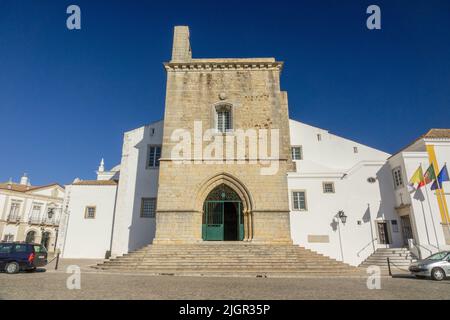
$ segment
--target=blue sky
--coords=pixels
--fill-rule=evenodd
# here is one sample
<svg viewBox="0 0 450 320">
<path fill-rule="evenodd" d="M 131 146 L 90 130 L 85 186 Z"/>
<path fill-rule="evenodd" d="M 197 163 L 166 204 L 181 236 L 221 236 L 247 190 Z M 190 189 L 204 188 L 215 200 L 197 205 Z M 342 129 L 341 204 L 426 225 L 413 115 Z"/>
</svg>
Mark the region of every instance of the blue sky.
<svg viewBox="0 0 450 320">
<path fill-rule="evenodd" d="M 46 0 L 34 1 L 0 0 L 0 105 L 2 133 L 0 140 L 0 181 L 17 180 L 23 172 L 27 172 L 33 184 L 69 183 L 76 177 L 93 178 L 101 157 L 105 158 L 107 168 L 120 162 L 123 132 L 163 118 L 166 75 L 161 63 L 170 59 L 173 25 L 190 25 L 191 43 L 194 57 L 274 57 L 285 62 L 281 85 L 289 94 L 290 117 L 329 130 L 333 133 L 393 153 L 433 127 L 450 127 L 450 1 L 338 1 L 324 0 L 263 2 L 259 1 L 149 1 L 98 1 L 88 0 L 56 1 Z M 66 8 L 71 4 L 79 4 L 82 14 L 82 30 L 70 32 L 66 27 Z M 366 8 L 371 4 L 380 5 L 382 14 L 382 30 L 371 31 L 366 28 Z"/>
</svg>

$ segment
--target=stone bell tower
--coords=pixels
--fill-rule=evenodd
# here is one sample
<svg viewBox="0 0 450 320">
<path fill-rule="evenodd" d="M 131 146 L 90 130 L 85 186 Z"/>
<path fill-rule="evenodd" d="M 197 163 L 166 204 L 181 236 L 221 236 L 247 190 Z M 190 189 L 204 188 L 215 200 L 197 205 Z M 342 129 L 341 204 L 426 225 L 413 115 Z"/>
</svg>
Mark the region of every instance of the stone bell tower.
<svg viewBox="0 0 450 320">
<path fill-rule="evenodd" d="M 185 26 L 176 26 L 174 32 L 172 60 L 164 64 L 167 74 L 167 81 L 162 152 L 161 158 L 157 205 L 155 243 L 196 243 L 208 240 L 204 230 L 226 224 L 229 213 L 238 214 L 239 231 L 241 235 L 237 240 L 258 243 L 291 243 L 287 181 L 287 172 L 291 167 L 287 93 L 280 90 L 280 74 L 284 64 L 272 58 L 200 59 L 192 58 L 189 28 Z M 235 207 L 222 204 L 221 214 L 215 205 L 209 212 L 205 203 L 219 187 L 233 194 Z M 246 132 L 244 150 L 237 144 L 231 144 L 232 148 L 218 147 L 212 152 L 208 152 L 210 142 L 238 141 L 241 132 Z M 183 153 L 173 153 L 179 146 L 182 137 L 185 148 Z M 263 153 L 265 137 L 270 144 L 267 154 Z M 251 145 L 256 145 L 259 149 L 255 153 Z M 204 133 L 209 129 L 209 137 Z M 222 216 L 214 217 L 219 212 Z"/>
</svg>

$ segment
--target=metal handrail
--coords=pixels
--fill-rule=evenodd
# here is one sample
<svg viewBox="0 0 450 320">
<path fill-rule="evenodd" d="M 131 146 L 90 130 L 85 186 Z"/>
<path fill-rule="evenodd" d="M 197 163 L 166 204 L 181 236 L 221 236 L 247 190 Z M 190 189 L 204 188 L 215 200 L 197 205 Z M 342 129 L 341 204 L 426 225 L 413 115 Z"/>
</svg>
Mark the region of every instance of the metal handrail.
<svg viewBox="0 0 450 320">
<path fill-rule="evenodd" d="M 434 254 L 433 253 L 433 251 L 427 248 L 426 248 L 419 244 L 416 244 L 413 246 L 417 247 L 419 254 L 420 257 L 418 258 L 423 259 L 422 253 L 420 249 L 421 248 L 422 248 L 430 252 L 430 255 Z"/>
<path fill-rule="evenodd" d="M 42 218 L 42 224 L 51 225 L 58 225 L 59 223 L 59 219 L 57 219 L 53 217 L 51 218 L 46 217 Z"/>
<path fill-rule="evenodd" d="M 38 217 L 29 217 L 28 223 L 29 222 L 31 224 L 41 224 L 41 219 Z"/>
<path fill-rule="evenodd" d="M 371 239 L 373 240 L 371 241 L 366 245 L 359 251 L 357 253 L 358 258 L 360 254 L 362 251 L 363 251 L 372 244 L 374 244 L 372 243 L 378 240 L 377 238 L 373 238 L 375 239 Z"/>
</svg>

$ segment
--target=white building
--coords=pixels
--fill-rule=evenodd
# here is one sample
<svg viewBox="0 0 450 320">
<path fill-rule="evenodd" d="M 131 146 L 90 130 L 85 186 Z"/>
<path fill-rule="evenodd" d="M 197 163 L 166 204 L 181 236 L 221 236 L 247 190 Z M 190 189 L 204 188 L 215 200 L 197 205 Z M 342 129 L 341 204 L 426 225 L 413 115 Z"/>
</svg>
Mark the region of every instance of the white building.
<svg viewBox="0 0 450 320">
<path fill-rule="evenodd" d="M 64 196 L 64 188 L 57 184 L 53 184 L 41 186 L 32 186 L 28 178 L 25 174 L 21 179 L 19 184 L 11 181 L 4 183 L 0 183 L 0 235 L 2 241 L 24 241 L 37 243 L 41 243 L 47 248 L 49 252 L 53 252 L 55 248 Z"/>
<path fill-rule="evenodd" d="M 300 156 L 296 163 L 296 171 L 288 174 L 288 184 L 291 207 L 291 233 L 294 243 L 338 260 L 357 265 L 380 247 L 398 247 L 402 245 L 400 232 L 392 233 L 392 241 L 385 243 L 378 235 L 377 224 L 397 220 L 398 216 L 395 212 L 391 173 L 386 162 L 389 154 L 337 136 L 324 130 L 291 120 L 290 124 L 291 142 L 293 150 L 300 148 Z M 295 197 L 305 198 L 305 203 L 298 208 L 293 201 Z M 345 225 L 335 215 L 342 210 L 347 217 Z"/>
<path fill-rule="evenodd" d="M 226 227 L 232 236 L 227 238 L 250 242 L 295 244 L 353 265 L 359 265 L 378 248 L 402 247 L 407 245 L 421 255 L 449 247 L 447 194 L 438 193 L 438 206 L 432 192 L 425 192 L 426 202 L 409 195 L 405 184 L 421 161 L 424 166 L 433 161 L 437 169 L 450 158 L 450 130 L 433 130 L 400 153 L 394 156 L 294 120 L 288 121 L 288 95 L 279 87 L 279 77 L 283 64 L 272 58 L 234 59 L 192 59 L 189 28 L 180 25 L 175 29 L 172 60 L 166 64 L 167 82 L 165 122 L 159 121 L 125 133 L 120 165 L 106 172 L 102 160 L 95 181 L 76 181 L 67 187 L 59 245 L 65 258 L 102 258 L 124 254 L 152 243 L 156 233 L 157 243 L 192 243 L 222 239 Z M 210 140 L 234 137 L 240 128 L 265 132 L 270 128 L 279 133 L 277 158 L 252 153 L 244 147 L 244 156 L 233 160 L 246 160 L 233 168 L 231 163 L 212 163 L 211 159 L 188 158 L 181 169 L 176 167 L 178 158 L 171 153 L 175 148 L 171 135 L 186 125 L 192 132 L 198 119 L 214 132 Z M 249 163 L 255 159 L 280 165 L 274 179 L 266 178 Z M 419 218 L 429 205 L 429 220 Z M 195 147 L 195 138 L 187 143 Z M 238 179 L 245 176 L 246 184 Z"/>
<path fill-rule="evenodd" d="M 445 239 L 447 225 L 443 224 L 436 199 L 430 199 L 432 219 L 427 201 L 424 205 L 427 217 L 425 225 L 422 215 L 422 203 L 407 192 L 406 182 L 421 161 L 424 167 L 428 165 L 428 156 L 424 146 L 433 144 L 438 161 L 441 165 L 450 159 L 450 139 L 441 139 L 435 130 L 394 156 L 297 121 L 290 120 L 290 133 L 293 158 L 297 170 L 288 174 L 288 183 L 291 212 L 291 235 L 294 243 L 330 257 L 357 266 L 378 248 L 402 247 L 408 245 L 408 239 L 414 239 L 416 254 L 427 255 L 440 249 L 449 248 L 449 238 Z M 102 258 L 124 254 L 152 243 L 155 233 L 155 213 L 158 184 L 158 159 L 161 151 L 163 120 L 125 133 L 121 164 L 110 171 L 104 171 L 103 160 L 97 173 L 98 181 L 77 181 L 66 187 L 66 213 L 63 220 L 66 227 L 61 227 L 59 245 L 65 258 Z M 401 166 L 403 183 L 401 188 L 396 187 L 393 172 Z M 347 217 L 345 224 L 336 215 L 342 210 Z M 406 219 L 407 214 L 411 217 L 411 228 Z M 428 191 L 430 197 L 434 192 Z"/>
<path fill-rule="evenodd" d="M 444 164 L 450 163 L 450 129 L 433 129 L 390 158 L 388 162 L 394 176 L 395 200 L 395 208 L 400 218 L 404 241 L 405 245 L 408 239 L 413 239 L 415 246 L 413 250 L 417 255 L 426 256 L 440 250 L 449 248 L 450 240 L 450 219 L 448 207 L 450 193 L 444 189 L 449 190 L 448 182 L 443 182 L 443 190 L 431 190 L 431 183 L 411 192 L 408 188 L 408 181 L 420 166 L 424 173 L 432 163 L 437 176 Z"/>
<path fill-rule="evenodd" d="M 149 163 L 149 151 L 156 152 L 155 147 L 160 148 L 162 140 L 162 121 L 154 123 L 125 133 L 121 164 L 109 171 L 104 171 L 103 159 L 97 172 L 97 180 L 91 181 L 83 181 L 76 179 L 73 184 L 66 186 L 67 193 L 66 200 L 66 214 L 64 220 L 66 227 L 62 227 L 60 232 L 62 256 L 70 258 L 103 258 L 111 255 L 111 251 L 115 254 L 122 254 L 139 248 L 151 242 L 155 233 L 155 212 L 159 170 L 153 153 L 153 163 Z M 88 215 L 88 211 L 95 211 L 94 217 Z M 80 230 L 83 230 L 82 240 L 80 238 Z M 143 206 L 148 209 L 143 211 Z"/>
</svg>

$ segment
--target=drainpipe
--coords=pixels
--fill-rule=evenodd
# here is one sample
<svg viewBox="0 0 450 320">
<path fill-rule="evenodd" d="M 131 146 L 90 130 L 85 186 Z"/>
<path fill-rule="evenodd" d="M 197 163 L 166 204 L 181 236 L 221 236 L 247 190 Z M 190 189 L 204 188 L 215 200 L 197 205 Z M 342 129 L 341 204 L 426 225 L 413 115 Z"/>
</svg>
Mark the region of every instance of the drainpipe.
<svg viewBox="0 0 450 320">
<path fill-rule="evenodd" d="M 115 221 L 116 209 L 117 203 L 117 199 L 119 187 L 119 184 L 117 184 L 115 195 L 114 205 L 113 212 L 112 225 L 111 232 L 110 247 L 109 256 L 108 253 L 106 258 L 109 259 L 112 255 L 113 240 Z"/>
</svg>

